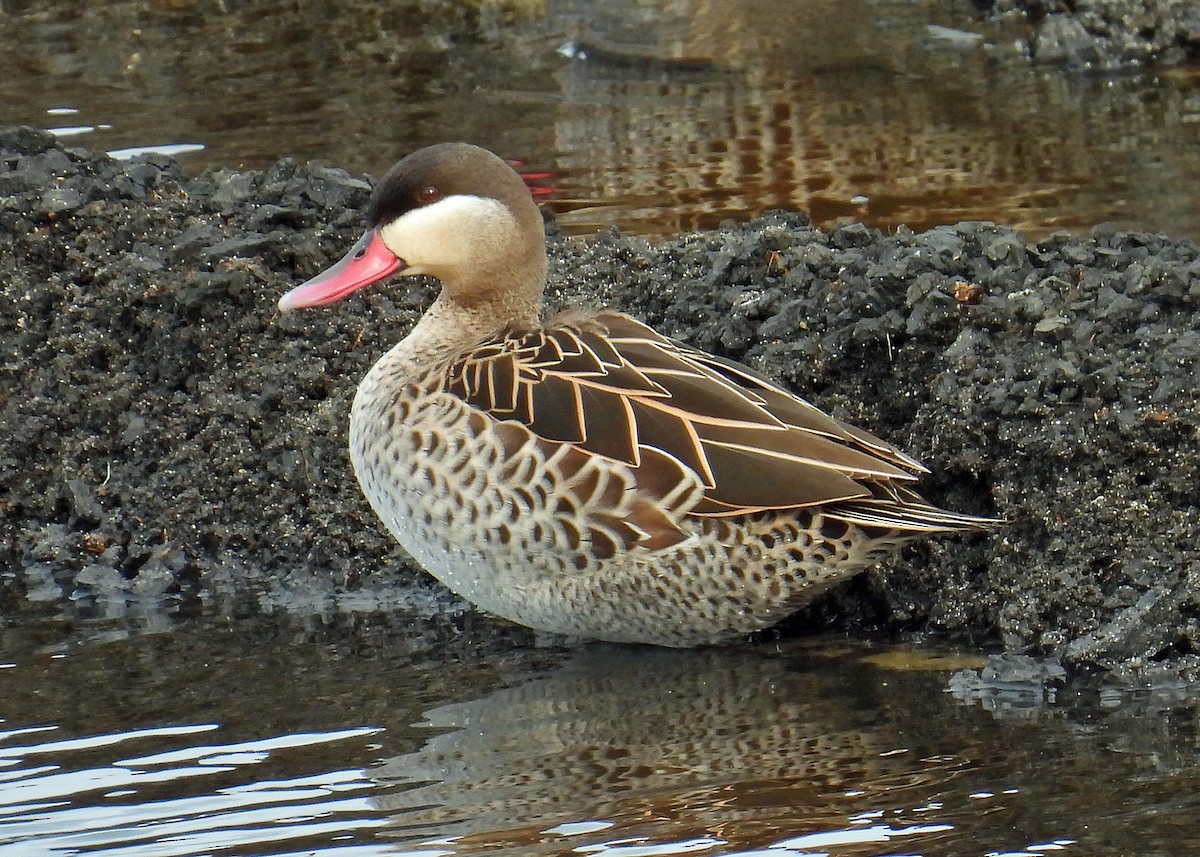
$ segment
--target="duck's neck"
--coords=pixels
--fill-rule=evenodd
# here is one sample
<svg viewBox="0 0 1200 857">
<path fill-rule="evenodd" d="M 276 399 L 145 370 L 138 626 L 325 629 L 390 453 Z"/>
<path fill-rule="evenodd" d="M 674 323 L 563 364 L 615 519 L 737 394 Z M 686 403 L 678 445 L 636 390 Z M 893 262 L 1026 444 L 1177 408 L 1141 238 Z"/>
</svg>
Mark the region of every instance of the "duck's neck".
<svg viewBox="0 0 1200 857">
<path fill-rule="evenodd" d="M 406 374 L 441 364 L 463 350 L 507 328 L 533 328 L 539 324 L 546 268 L 544 263 L 533 270 L 526 268 L 526 277 L 500 288 L 492 287 L 485 290 L 466 290 L 467 294 L 477 295 L 476 299 L 467 301 L 452 296 L 451 290 L 444 288 L 410 333 L 390 351 L 385 359 Z M 457 288 L 453 291 L 460 295 L 464 290 Z"/>
</svg>

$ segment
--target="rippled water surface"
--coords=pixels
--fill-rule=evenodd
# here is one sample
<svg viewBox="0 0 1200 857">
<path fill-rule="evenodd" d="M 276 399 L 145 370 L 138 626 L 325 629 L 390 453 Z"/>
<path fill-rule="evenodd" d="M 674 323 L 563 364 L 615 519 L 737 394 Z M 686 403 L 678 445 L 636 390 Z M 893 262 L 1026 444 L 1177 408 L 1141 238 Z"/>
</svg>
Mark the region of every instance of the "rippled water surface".
<svg viewBox="0 0 1200 857">
<path fill-rule="evenodd" d="M 554 174 L 555 206 L 566 229 L 584 234 L 614 223 L 626 231 L 668 234 L 784 206 L 808 210 L 822 224 L 847 216 L 884 226 L 906 223 L 914 227 L 981 218 L 1018 226 L 1034 234 L 1060 227 L 1085 228 L 1103 221 L 1200 238 L 1200 75 L 1188 69 L 1103 76 L 1033 68 L 1011 54 L 1023 30 L 988 30 L 953 11 L 968 5 L 902 0 L 612 0 L 515 0 L 469 3 L 393 0 L 331 4 L 253 0 L 239 3 L 127 1 L 101 4 L 10 2 L 0 5 L 0 119 L 53 128 L 84 145 L 113 151 L 171 145 L 189 168 L 265 165 L 283 156 L 311 159 L 377 175 L 414 147 L 446 139 L 468 139 Z"/>
<path fill-rule="evenodd" d="M 978 657 L 824 641 L 685 652 L 594 645 L 574 650 L 515 643 L 499 647 L 486 631 L 448 636 L 445 646 L 414 645 L 398 622 L 361 618 L 332 625 L 260 619 L 190 622 L 153 633 L 51 623 L 8 627 L 0 681 L 0 855 L 339 855 L 593 854 L 626 857 L 663 854 L 754 855 L 1184 854 L 1200 844 L 1195 717 L 1185 697 L 1088 687 L 965 698 L 946 692 L 948 676 Z"/>
</svg>

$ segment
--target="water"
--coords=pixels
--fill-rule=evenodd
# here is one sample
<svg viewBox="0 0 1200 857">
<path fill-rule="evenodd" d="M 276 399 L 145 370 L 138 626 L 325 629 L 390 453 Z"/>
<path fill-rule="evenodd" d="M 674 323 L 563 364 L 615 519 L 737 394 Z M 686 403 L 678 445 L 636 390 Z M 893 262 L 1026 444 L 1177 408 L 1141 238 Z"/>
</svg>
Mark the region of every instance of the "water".
<svg viewBox="0 0 1200 857">
<path fill-rule="evenodd" d="M 219 3 L 126 1 L 102 4 L 8 2 L 0 8 L 1 119 L 66 130 L 72 142 L 103 150 L 176 150 L 187 168 L 261 166 L 288 155 L 379 175 L 397 158 L 424 143 L 467 138 L 553 174 L 554 207 L 565 229 L 582 235 L 612 224 L 626 231 L 668 235 L 781 206 L 809 210 L 822 225 L 847 217 L 886 227 L 902 223 L 918 228 L 965 219 L 989 219 L 1023 228 L 1033 236 L 1058 228 L 1085 229 L 1101 221 L 1200 238 L 1200 213 L 1191 189 L 1200 185 L 1200 78 L 1186 69 L 1101 76 L 1033 69 L 1005 57 L 1022 31 L 997 34 L 990 45 L 951 29 L 978 27 L 939 2 L 640 0 L 477 3 L 354 2 L 328 6 L 271 0 Z"/>
<path fill-rule="evenodd" d="M 1081 682 L 1048 690 L 960 699 L 945 689 L 953 671 L 982 661 L 975 653 L 821 640 L 683 652 L 595 645 L 571 649 L 506 640 L 485 623 L 435 646 L 413 643 L 396 618 L 366 617 L 335 622 L 244 616 L 234 620 L 186 620 L 154 633 L 109 621 L 9 625 L 0 683 L 0 855 L 337 855 L 612 855 L 703 854 L 723 857 L 813 855 L 1183 854 L 1200 845 L 1200 759 L 1193 702 L 1184 694 L 1135 692 Z"/>
</svg>

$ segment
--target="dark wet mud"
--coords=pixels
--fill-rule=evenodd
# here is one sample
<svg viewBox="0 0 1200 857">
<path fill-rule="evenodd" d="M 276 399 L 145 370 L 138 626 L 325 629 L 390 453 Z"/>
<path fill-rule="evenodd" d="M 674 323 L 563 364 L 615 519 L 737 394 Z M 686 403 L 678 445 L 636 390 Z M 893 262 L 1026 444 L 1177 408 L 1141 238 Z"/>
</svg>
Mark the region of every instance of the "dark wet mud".
<svg viewBox="0 0 1200 857">
<path fill-rule="evenodd" d="M 974 4 L 991 26 L 1013 28 L 1011 48 L 1035 63 L 1073 68 L 1113 70 L 1148 65 L 1167 66 L 1200 61 L 1200 11 L 1193 0 L 1152 0 L 1146 3 L 1127 0 L 1085 0 L 1081 2 L 1057 3 L 1040 0 L 983 0 Z"/>
<path fill-rule="evenodd" d="M 1029 242 L 1012 230 L 982 222 L 888 235 L 859 226 L 818 231 L 799 214 L 769 214 L 743 225 L 653 243 L 608 232 L 589 239 L 553 238 L 552 306 L 581 302 L 623 309 L 672 335 L 775 376 L 825 409 L 899 444 L 931 467 L 924 492 L 944 506 L 1008 520 L 993 536 L 934 540 L 908 549 L 889 568 L 862 576 L 787 624 L 782 634 L 817 628 L 887 636 L 930 633 L 1061 657 L 1070 665 L 1109 667 L 1134 677 L 1200 672 L 1200 415 L 1198 396 L 1200 248 L 1162 235 L 1106 231 Z M 463 604 L 405 563 L 356 491 L 345 449 L 345 424 L 357 378 L 413 323 L 434 292 L 432 283 L 405 283 L 328 310 L 278 318 L 274 304 L 282 292 L 339 256 L 359 232 L 370 181 L 333 168 L 282 161 L 263 171 L 212 170 L 190 178 L 165 158 L 119 163 L 23 128 L 0 131 L 0 464 L 0 609 L 11 613 L 32 601 L 116 608 L 237 602 L 318 613 L 388 609 L 424 616 L 462 610 Z"/>
</svg>

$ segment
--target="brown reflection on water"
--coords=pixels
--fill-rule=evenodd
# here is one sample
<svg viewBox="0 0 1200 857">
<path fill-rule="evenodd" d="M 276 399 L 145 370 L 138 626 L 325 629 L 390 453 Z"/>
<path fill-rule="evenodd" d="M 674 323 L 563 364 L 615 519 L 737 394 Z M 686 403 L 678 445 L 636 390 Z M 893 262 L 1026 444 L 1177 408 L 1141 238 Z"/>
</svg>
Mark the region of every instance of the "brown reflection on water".
<svg viewBox="0 0 1200 857">
<path fill-rule="evenodd" d="M 125 1 L 108 4 L 7 4 L 0 13 L 0 92 L 7 120 L 39 125 L 107 123 L 113 127 L 73 139 L 96 149 L 195 141 L 207 149 L 183 158 L 189 168 L 264 165 L 286 155 L 379 174 L 398 156 L 420 145 L 448 138 L 469 139 L 558 174 L 555 206 L 567 231 L 584 233 L 609 224 L 633 232 L 668 234 L 748 217 L 775 206 L 809 210 L 819 224 L 850 217 L 888 228 L 903 222 L 917 228 L 975 217 L 1011 224 L 1033 233 L 1105 222 L 1200 237 L 1200 217 L 1193 188 L 1200 185 L 1200 76 L 1188 70 L 1102 78 L 1031 69 L 1004 56 L 1007 33 L 989 33 L 992 46 L 933 38 L 927 23 L 979 29 L 952 6 L 895 2 L 624 0 L 603 4 L 572 0 L 470 4 L 414 2 L 323 4 L 258 0 L 236 4 Z M 45 114 L 61 105 L 80 109 L 69 120 Z"/>
<path fill-rule="evenodd" d="M 935 795 L 971 790 L 954 782 L 977 764 L 973 752 L 944 754 L 906 725 L 898 731 L 876 681 L 856 682 L 865 673 L 848 658 L 844 676 L 819 659 L 789 662 L 754 650 L 685 652 L 593 646 L 550 675 L 467 702 L 432 709 L 425 725 L 439 732 L 420 751 L 392 758 L 374 772 L 382 782 L 403 786 L 379 801 L 410 837 L 456 837 L 471 849 L 527 847 L 530 853 L 558 853 L 564 840 L 544 831 L 563 822 L 602 821 L 612 826 L 579 845 L 645 836 L 657 842 L 712 836 L 739 847 L 763 847 L 786 836 L 845 827 L 853 814 L 888 807 L 888 822 L 898 827 L 922 822 L 921 808 Z"/>
<path fill-rule="evenodd" d="M 1027 847 L 1065 841 L 1064 854 L 1118 853 L 1131 842 L 1128 827 L 1164 798 L 1161 785 L 1195 781 L 1195 756 L 1179 770 L 1147 776 L 1138 757 L 1113 755 L 1101 730 L 1083 739 L 1035 708 L 1000 717 L 956 703 L 944 690 L 944 673 L 921 672 L 938 659 L 854 646 L 815 647 L 779 651 L 765 647 L 685 652 L 593 646 L 543 677 L 428 711 L 425 726 L 434 733 L 419 751 L 390 758 L 373 773 L 392 789 L 377 801 L 395 820 L 394 836 L 401 841 L 449 840 L 456 853 L 623 853 L 617 844 L 659 846 L 649 853 L 681 853 L 672 844 L 713 840 L 721 854 L 812 853 L 783 844 L 802 836 L 851 835 L 874 826 L 911 833 L 892 844 L 863 845 L 849 853 L 920 853 L 931 857 L 981 853 L 1026 853 Z M 1169 843 L 1179 832 L 1170 823 L 1140 828 L 1145 842 Z M 870 667 L 863 655 L 905 667 Z"/>
<path fill-rule="evenodd" d="M 411 617 L 339 616 L 329 620 L 230 616 L 175 623 L 154 612 L 147 620 L 80 620 L 58 616 L 11 617 L 0 629 L 0 721 L 7 727 L 54 724 L 67 736 L 197 722 L 220 723 L 227 740 L 246 740 L 351 724 L 383 726 L 403 734 L 425 707 L 454 697 L 471 695 L 555 661 L 553 653 L 521 652 L 508 658 L 506 638 L 487 633 L 489 657 L 479 657 L 479 637 L 447 626 L 448 619 L 413 621 Z"/>
<path fill-rule="evenodd" d="M 988 76 L 968 58 L 954 57 L 959 68 L 945 78 L 920 78 L 868 69 L 796 74 L 777 69 L 676 80 L 673 86 L 600 74 L 603 70 L 582 63 L 561 73 L 565 91 L 594 99 L 592 110 L 560 120 L 558 142 L 567 179 L 566 224 L 647 222 L 670 211 L 675 230 L 710 228 L 729 217 L 742 218 L 773 207 L 803 208 L 821 225 L 848 217 L 888 228 L 902 223 L 918 228 L 965 219 L 990 219 L 1037 233 L 1110 221 L 1185 235 L 1200 235 L 1200 210 L 1178 182 L 1200 178 L 1200 146 L 1179 146 L 1186 140 L 1200 141 L 1200 125 L 1181 122 L 1200 95 L 1196 80 L 1184 77 L 1169 83 L 1139 77 L 1107 82 L 1062 79 L 1033 73 Z"/>
<path fill-rule="evenodd" d="M 72 819 L 111 818 L 114 842 L 142 812 L 166 825 L 163 807 L 300 786 L 293 798 L 256 804 L 255 843 L 276 823 L 282 827 L 338 798 L 335 774 L 353 775 L 354 811 L 307 845 L 316 854 L 342 847 L 457 854 L 682 853 L 682 843 L 712 842 L 710 853 L 907 853 L 941 857 L 986 853 L 1024 853 L 1028 846 L 1067 841 L 1063 854 L 1188 853 L 1200 836 L 1193 796 L 1200 782 L 1195 707 L 1184 687 L 1157 700 L 1081 691 L 1079 699 L 989 711 L 944 692 L 954 656 L 821 640 L 696 651 L 589 645 L 572 652 L 528 646 L 528 636 L 488 622 L 467 630 L 435 620 L 367 616 L 324 622 L 229 616 L 126 637 L 111 624 L 88 643 L 85 625 L 41 627 L 30 636 L 15 622 L 0 633 L 0 722 L 0 753 L 32 743 L 66 741 L 0 781 L 0 806 L 11 788 L 61 774 L 54 811 Z M 784 844 L 806 836 L 856 836 L 884 831 L 848 849 Z M 161 776 L 129 776 L 124 789 L 107 794 L 88 773 L 144 770 Z M 222 836 L 230 815 L 189 815 L 197 836 Z M 0 823 L 0 851 L 7 826 L 39 826 L 38 807 L 19 806 Z M 624 852 L 614 844 L 633 840 L 650 850 Z M 12 846 L 37 850 L 37 837 Z M 70 739 L 120 737 L 123 743 Z"/>
</svg>

